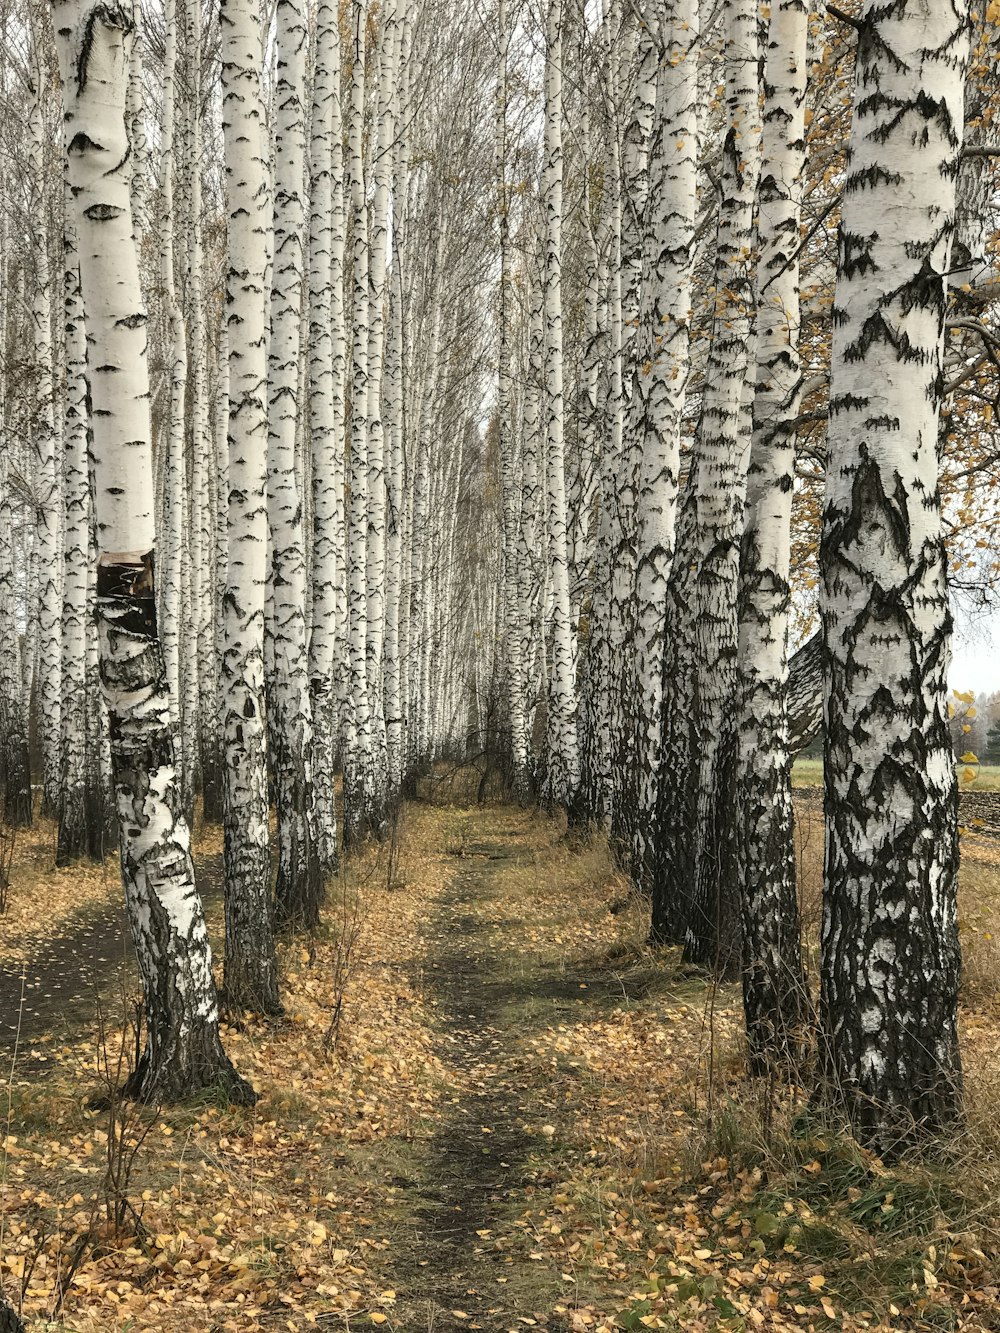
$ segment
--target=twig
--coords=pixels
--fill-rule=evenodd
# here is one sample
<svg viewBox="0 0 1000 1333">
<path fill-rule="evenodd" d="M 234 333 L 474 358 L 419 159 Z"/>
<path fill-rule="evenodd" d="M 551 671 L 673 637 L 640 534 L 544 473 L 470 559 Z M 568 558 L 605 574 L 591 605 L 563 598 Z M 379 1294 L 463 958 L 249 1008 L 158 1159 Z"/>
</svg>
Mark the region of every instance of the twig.
<svg viewBox="0 0 1000 1333">
<path fill-rule="evenodd" d="M 827 12 L 834 18 L 850 26 L 860 33 L 863 29 L 864 25 L 860 20 L 848 14 L 837 6 L 827 2 L 826 7 Z"/>
</svg>

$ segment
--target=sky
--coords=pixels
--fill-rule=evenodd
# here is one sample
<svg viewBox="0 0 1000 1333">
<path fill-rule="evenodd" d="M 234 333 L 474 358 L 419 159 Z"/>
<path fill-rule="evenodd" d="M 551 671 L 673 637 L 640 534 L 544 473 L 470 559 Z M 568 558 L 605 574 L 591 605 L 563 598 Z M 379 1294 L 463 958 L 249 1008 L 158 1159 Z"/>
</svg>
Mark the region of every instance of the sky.
<svg viewBox="0 0 1000 1333">
<path fill-rule="evenodd" d="M 1000 688 L 1000 609 L 970 611 L 960 606 L 955 608 L 955 627 L 949 683 L 952 687 L 963 691 L 973 689 L 980 693 L 989 693 Z"/>
</svg>

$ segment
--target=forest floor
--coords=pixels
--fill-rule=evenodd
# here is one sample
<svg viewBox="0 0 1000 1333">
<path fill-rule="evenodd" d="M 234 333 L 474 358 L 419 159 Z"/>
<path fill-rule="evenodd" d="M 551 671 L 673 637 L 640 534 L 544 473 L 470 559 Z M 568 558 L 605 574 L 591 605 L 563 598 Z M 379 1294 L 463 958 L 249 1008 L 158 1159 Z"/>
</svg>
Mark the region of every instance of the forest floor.
<svg viewBox="0 0 1000 1333">
<path fill-rule="evenodd" d="M 983 837 L 967 844 L 963 926 L 969 960 L 962 1031 L 970 1091 L 970 1127 L 939 1162 L 886 1167 L 831 1129 L 804 1120 L 804 1102 L 743 1077 L 737 992 L 682 969 L 675 952 L 646 949 L 641 908 L 627 897 L 600 844 L 573 845 L 555 822 L 508 806 L 408 805 L 398 842 L 372 850 L 331 888 L 323 930 L 282 946 L 287 1016 L 279 1023 L 227 1025 L 226 1046 L 261 1094 L 250 1112 L 212 1104 L 144 1111 L 119 1104 L 94 1112 L 88 1098 L 115 1082 L 132 1057 L 131 972 L 113 869 L 48 871 L 50 828 L 21 837 L 0 955 L 0 1281 L 34 1333 L 213 1333 L 318 1328 L 443 1333 L 459 1330 L 796 1329 L 1000 1330 L 1000 948 L 1000 845 Z M 208 829 L 197 842 L 213 938 L 220 938 L 219 833 Z M 818 885 L 816 820 L 806 805 L 800 817 L 800 866 L 807 923 Z"/>
</svg>

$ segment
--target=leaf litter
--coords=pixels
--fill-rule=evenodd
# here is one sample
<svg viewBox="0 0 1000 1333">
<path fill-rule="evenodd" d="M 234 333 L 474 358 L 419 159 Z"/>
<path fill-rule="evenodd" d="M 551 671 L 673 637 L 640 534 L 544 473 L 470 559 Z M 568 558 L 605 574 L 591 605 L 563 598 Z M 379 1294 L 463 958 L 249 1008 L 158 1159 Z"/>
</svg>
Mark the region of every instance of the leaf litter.
<svg viewBox="0 0 1000 1333">
<path fill-rule="evenodd" d="M 821 1128 L 797 1134 L 782 1157 L 747 1130 L 748 1092 L 740 1070 L 738 995 L 682 971 L 672 951 L 653 955 L 642 944 L 642 917 L 599 845 L 573 845 L 552 820 L 502 807 L 466 810 L 413 804 L 407 811 L 402 871 L 389 883 L 382 852 L 372 848 L 331 891 L 336 922 L 338 895 L 364 901 L 336 1050 L 323 1050 L 334 997 L 336 928 L 282 945 L 287 1017 L 274 1025 L 241 1020 L 224 1033 L 234 1060 L 262 1094 L 252 1112 L 205 1104 L 138 1114 L 125 1130 L 140 1141 L 129 1188 L 138 1224 L 115 1229 L 101 1208 L 108 1163 L 107 1118 L 87 1108 L 101 1057 L 93 1026 L 34 1035 L 49 1057 L 42 1067 L 14 1063 L 2 1117 L 0 1273 L 4 1290 L 22 1303 L 30 1328 L 94 1333 L 384 1327 L 388 1330 L 519 1329 L 841 1329 L 999 1328 L 995 1250 L 981 1212 L 962 1220 L 959 1193 L 898 1169 L 896 1176 Z M 55 932 L 79 928 L 77 905 L 64 898 L 52 913 Z M 219 855 L 212 830 L 199 841 L 200 863 Z M 217 939 L 222 908 L 210 899 L 209 920 Z M 119 978 L 101 973 L 110 1009 Z"/>
</svg>

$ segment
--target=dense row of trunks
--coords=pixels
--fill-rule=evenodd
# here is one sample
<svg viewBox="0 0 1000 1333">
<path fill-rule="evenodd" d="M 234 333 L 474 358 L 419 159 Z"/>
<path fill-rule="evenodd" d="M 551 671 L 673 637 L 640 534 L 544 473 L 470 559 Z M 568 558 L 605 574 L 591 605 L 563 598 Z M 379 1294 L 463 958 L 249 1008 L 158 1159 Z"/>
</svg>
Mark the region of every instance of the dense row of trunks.
<svg viewBox="0 0 1000 1333">
<path fill-rule="evenodd" d="M 194 819 L 223 819 L 226 902 L 224 1002 L 234 1010 L 281 1012 L 275 932 L 315 928 L 340 857 L 391 830 L 403 793 L 442 759 L 499 774 L 518 799 L 563 809 L 573 830 L 598 830 L 649 905 L 651 940 L 743 985 L 751 1071 L 801 1076 L 814 1021 L 803 971 L 794 868 L 790 761 L 825 721 L 828 843 L 819 1026 L 823 1088 L 878 1145 L 946 1124 L 958 1108 L 955 789 L 945 695 L 950 625 L 938 475 L 945 360 L 951 237 L 985 199 L 981 169 L 960 172 L 967 42 L 965 14 L 866 5 L 843 29 L 856 44 L 853 119 L 806 151 L 819 61 L 803 0 L 700 6 L 693 0 L 547 0 L 539 13 L 512 0 L 479 14 L 432 0 L 278 0 L 271 29 L 247 0 L 165 0 L 160 40 L 144 42 L 129 4 L 59 0 L 51 18 L 32 2 L 23 29 L 32 111 L 23 162 L 29 210 L 43 220 L 19 258 L 0 207 L 4 293 L 20 282 L 25 301 L 3 298 L 0 494 L 0 727 L 5 819 L 32 819 L 32 746 L 42 809 L 58 821 L 58 859 L 101 855 L 115 825 L 146 998 L 148 1044 L 133 1090 L 164 1098 L 221 1081 L 236 1099 L 252 1096 L 221 1050 L 212 962 L 189 850 Z M 790 654 L 808 586 L 794 566 L 797 512 L 816 492 L 805 459 L 827 471 L 818 634 Z M 10 387 L 20 318 L 31 350 L 27 408 Z M 838 203 L 842 217 L 835 265 L 823 250 Z M 979 372 L 964 346 L 952 384 Z M 832 314 L 814 295 L 837 279 Z"/>
</svg>

